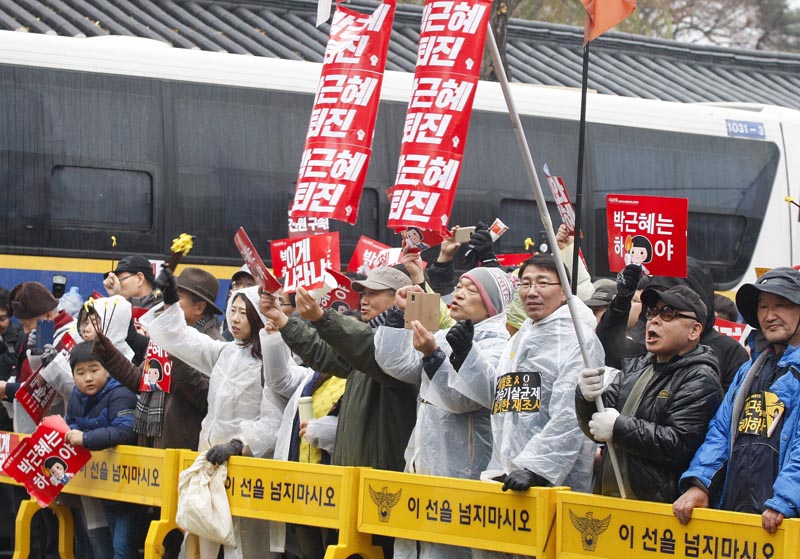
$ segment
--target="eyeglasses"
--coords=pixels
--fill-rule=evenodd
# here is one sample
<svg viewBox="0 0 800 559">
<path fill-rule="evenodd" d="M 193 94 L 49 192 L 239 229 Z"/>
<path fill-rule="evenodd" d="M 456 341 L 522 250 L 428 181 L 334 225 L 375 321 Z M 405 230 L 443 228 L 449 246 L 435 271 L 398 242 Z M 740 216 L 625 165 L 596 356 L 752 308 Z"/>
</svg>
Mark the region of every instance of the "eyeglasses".
<svg viewBox="0 0 800 559">
<path fill-rule="evenodd" d="M 137 276 L 137 274 L 133 274 L 123 277 L 119 277 L 117 278 L 120 283 L 126 280 Z"/>
<path fill-rule="evenodd" d="M 532 286 L 536 286 L 537 290 L 542 290 L 548 287 L 553 286 L 560 286 L 561 284 L 557 282 L 550 282 L 542 280 L 542 281 L 533 282 L 533 283 L 525 281 L 520 282 L 519 286 L 520 290 L 530 290 Z"/>
<path fill-rule="evenodd" d="M 666 305 L 659 308 L 657 307 L 651 307 L 647 309 L 646 314 L 648 320 L 654 319 L 657 315 L 665 322 L 669 322 L 677 318 L 683 318 L 698 321 L 697 317 L 692 316 L 681 313 L 673 307 Z"/>
</svg>

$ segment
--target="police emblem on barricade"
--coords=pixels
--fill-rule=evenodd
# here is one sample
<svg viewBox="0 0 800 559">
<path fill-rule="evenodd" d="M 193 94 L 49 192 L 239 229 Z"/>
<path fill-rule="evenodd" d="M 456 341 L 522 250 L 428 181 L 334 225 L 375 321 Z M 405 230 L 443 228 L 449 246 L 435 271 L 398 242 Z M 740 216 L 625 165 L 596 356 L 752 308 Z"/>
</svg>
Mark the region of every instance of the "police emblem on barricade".
<svg viewBox="0 0 800 559">
<path fill-rule="evenodd" d="M 368 486 L 372 502 L 378 507 L 379 520 L 382 522 L 388 522 L 390 516 L 391 510 L 399 501 L 402 493 L 402 489 L 396 493 L 393 494 L 388 492 L 388 487 L 384 486 L 380 492 L 376 491 L 370 486 Z"/>
<path fill-rule="evenodd" d="M 592 512 L 587 512 L 585 517 L 579 517 L 569 509 L 571 523 L 580 533 L 584 551 L 594 551 L 596 546 L 598 537 L 608 528 L 611 520 L 611 514 L 604 519 L 595 519 Z"/>
</svg>

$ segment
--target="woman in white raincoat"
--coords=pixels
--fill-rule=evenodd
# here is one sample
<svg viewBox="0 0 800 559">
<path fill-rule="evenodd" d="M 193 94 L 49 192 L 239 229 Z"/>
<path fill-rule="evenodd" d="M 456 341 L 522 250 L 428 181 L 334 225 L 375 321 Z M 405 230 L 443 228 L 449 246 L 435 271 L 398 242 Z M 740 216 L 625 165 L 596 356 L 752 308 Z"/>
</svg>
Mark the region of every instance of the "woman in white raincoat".
<svg viewBox="0 0 800 559">
<path fill-rule="evenodd" d="M 260 332 L 266 385 L 279 394 L 289 399 L 285 409 L 283 418 L 277 437 L 274 460 L 289 460 L 299 400 L 310 381 L 318 374 L 313 369 L 296 364 L 290 350 L 281 337 L 275 322 L 269 320 L 265 329 Z M 310 440 L 314 446 L 332 455 L 335 442 L 338 416 L 322 415 L 307 425 L 304 438 Z M 325 392 L 328 398 L 323 398 L 321 413 L 325 415 L 330 409 L 330 405 L 340 398 L 344 390 L 346 379 L 330 376 L 327 380 L 318 385 L 313 396 L 316 400 L 318 392 Z M 285 523 L 272 522 L 270 539 L 271 551 L 281 553 L 286 552 L 290 544 L 287 540 L 287 528 Z M 268 317 L 274 317 L 278 320 L 287 318 L 274 296 L 262 293 L 260 311 Z M 295 555 L 302 557 L 309 555 L 308 550 L 325 546 L 322 538 L 313 541 L 293 542 L 297 549 L 288 549 Z M 306 535 L 301 531 L 295 537 Z M 320 407 L 315 403 L 315 412 Z M 314 436 L 309 435 L 313 429 Z M 315 529 L 306 527 L 309 531 Z"/>
<path fill-rule="evenodd" d="M 228 302 L 226 316 L 235 340 L 228 342 L 214 340 L 186 324 L 183 312 L 179 305 L 175 278 L 166 268 L 158 279 L 163 285 L 165 304 L 154 307 L 140 319 L 152 341 L 202 373 L 209 375 L 208 412 L 201 425 L 199 452 L 206 451 L 210 461 L 212 452 L 224 461 L 231 455 L 240 454 L 271 458 L 275 447 L 276 433 L 280 425 L 285 400 L 263 385 L 259 331 L 264 327 L 265 319 L 258 311 L 258 287 L 245 288 L 234 293 Z M 269 548 L 269 529 L 264 521 L 240 518 L 238 522 L 237 539 L 240 543 L 236 548 L 225 547 L 225 559 L 273 558 L 278 556 L 265 551 Z M 218 546 L 201 540 L 201 558 L 216 557 Z"/>
<path fill-rule="evenodd" d="M 429 475 L 477 479 L 489 461 L 492 443 L 489 409 L 448 387 L 448 375 L 454 369 L 450 359 L 452 352 L 446 336 L 449 330 L 442 330 L 433 335 L 416 321 L 413 330 L 403 328 L 403 315 L 397 310 L 387 321 L 387 325 L 378 328 L 375 339 L 375 358 L 386 373 L 400 380 L 420 386 L 417 421 L 406 450 L 406 471 Z M 509 338 L 505 325 L 505 308 L 514 293 L 513 280 L 499 268 L 473 268 L 461 276 L 454 292 L 449 314 L 454 320 L 474 322 L 474 342 L 487 362 L 496 366 Z M 421 542 L 419 558 L 469 558 L 473 552 L 467 548 Z M 395 557 L 399 559 L 417 557 L 417 542 L 397 539 L 395 543 Z M 401 290 L 397 295 L 398 307 L 403 307 L 408 290 Z"/>
<path fill-rule="evenodd" d="M 579 373 L 584 365 L 564 293 L 559 283 L 555 260 L 551 256 L 537 255 L 522 264 L 520 276 L 520 293 L 528 318 L 509 342 L 496 369 L 489 364 L 476 344 L 472 346 L 459 370 L 450 374 L 449 381 L 451 387 L 492 410 L 493 451 L 491 460 L 481 479 L 506 481 L 504 488 L 522 489 L 535 485 L 567 485 L 578 491 L 590 491 L 595 444 L 584 436 L 578 425 L 574 404 L 574 394 Z M 604 351 L 594 332 L 596 322 L 592 311 L 581 302 L 575 300 L 591 367 L 601 367 L 604 361 Z M 514 482 L 521 479 L 526 480 L 521 484 Z"/>
</svg>

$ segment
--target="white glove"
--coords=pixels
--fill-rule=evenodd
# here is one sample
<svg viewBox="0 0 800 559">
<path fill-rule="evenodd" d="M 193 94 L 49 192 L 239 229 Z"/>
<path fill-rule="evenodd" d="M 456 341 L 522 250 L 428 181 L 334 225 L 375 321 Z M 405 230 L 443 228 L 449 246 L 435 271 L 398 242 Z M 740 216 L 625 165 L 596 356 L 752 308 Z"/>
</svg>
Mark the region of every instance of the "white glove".
<svg viewBox="0 0 800 559">
<path fill-rule="evenodd" d="M 604 376 L 604 368 L 585 368 L 580 371 L 578 381 L 579 388 L 584 399 L 591 402 L 604 393 L 605 389 L 603 380 Z"/>
<path fill-rule="evenodd" d="M 616 419 L 621 415 L 615 408 L 609 408 L 602 412 L 595 412 L 589 422 L 589 430 L 595 440 L 601 442 L 608 442 L 612 440 L 613 436 L 613 430 Z"/>
<path fill-rule="evenodd" d="M 322 416 L 324 417 L 309 421 L 306 427 L 303 439 L 310 445 L 325 451 L 329 453 L 333 453 L 336 437 L 336 433 L 338 425 L 338 416 Z"/>
<path fill-rule="evenodd" d="M 33 372 L 36 372 L 42 365 L 42 355 L 36 355 L 32 354 L 31 349 L 26 350 L 27 354 L 27 358 L 29 362 L 30 367 Z"/>
</svg>

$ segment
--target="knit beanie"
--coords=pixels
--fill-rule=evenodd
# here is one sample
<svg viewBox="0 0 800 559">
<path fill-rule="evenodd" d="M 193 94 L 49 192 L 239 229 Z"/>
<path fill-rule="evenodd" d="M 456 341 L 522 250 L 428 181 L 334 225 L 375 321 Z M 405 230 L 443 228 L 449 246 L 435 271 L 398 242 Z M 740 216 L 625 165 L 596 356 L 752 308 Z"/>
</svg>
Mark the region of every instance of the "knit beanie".
<svg viewBox="0 0 800 559">
<path fill-rule="evenodd" d="M 32 319 L 46 314 L 54 309 L 58 307 L 58 301 L 45 286 L 38 282 L 23 282 L 14 287 L 9 296 L 14 314 L 18 319 Z"/>
<path fill-rule="evenodd" d="M 469 279 L 474 283 L 480 294 L 482 300 L 490 317 L 505 311 L 506 307 L 512 299 L 515 290 L 512 278 L 501 269 L 494 267 L 476 267 L 460 276 Z"/>
</svg>

